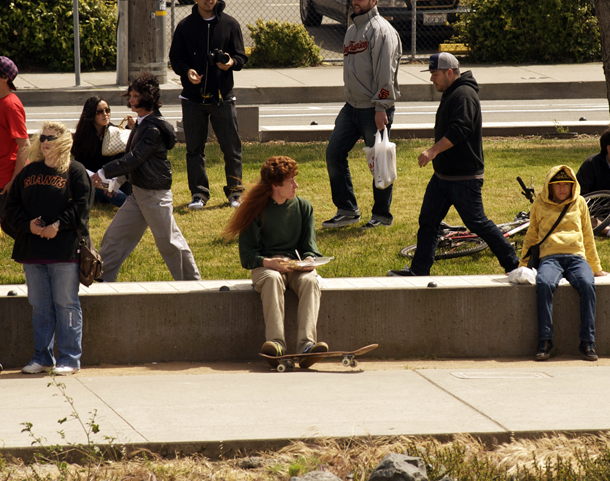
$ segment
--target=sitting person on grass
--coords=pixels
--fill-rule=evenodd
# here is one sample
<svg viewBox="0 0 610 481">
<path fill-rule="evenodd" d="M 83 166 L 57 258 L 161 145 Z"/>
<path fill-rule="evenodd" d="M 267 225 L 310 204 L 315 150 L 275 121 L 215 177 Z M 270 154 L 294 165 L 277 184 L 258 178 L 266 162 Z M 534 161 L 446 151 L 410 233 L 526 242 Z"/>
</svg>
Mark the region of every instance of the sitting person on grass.
<svg viewBox="0 0 610 481">
<path fill-rule="evenodd" d="M 572 169 L 563 165 L 552 167 L 547 174 L 543 190 L 537 197 L 530 211 L 530 226 L 524 241 L 520 266 L 526 266 L 528 262 L 527 258 L 530 247 L 540 242 L 540 260 L 536 280 L 538 331 L 539 346 L 534 359 L 538 361 L 548 359 L 553 348 L 553 324 L 552 319 L 553 295 L 562 277 L 566 278 L 579 293 L 581 318 L 579 351 L 586 360 L 594 361 L 598 359 L 595 343 L 595 322 L 596 300 L 594 277 L 608 275 L 602 270 L 597 253 L 588 208 L 584 199 L 580 194 L 580 187 Z M 567 204 L 569 207 L 553 231 L 552 229 Z M 552 230 L 551 234 L 543 241 L 547 233 Z"/>
<path fill-rule="evenodd" d="M 286 265 L 287 261 L 320 256 L 316 242 L 315 225 L 312 206 L 308 201 L 296 196 L 298 167 L 296 161 L 287 157 L 280 156 L 268 159 L 261 168 L 261 180 L 249 190 L 222 233 L 226 241 L 239 235 L 239 250 L 242 267 L 250 270 L 254 289 L 261 294 L 266 332 L 266 340 L 260 352 L 272 356 L 279 356 L 288 353 L 284 332 L 284 292 L 288 288 L 294 291 L 299 299 L 297 315 L 298 328 L 297 353 L 328 352 L 328 344 L 317 341 L 317 324 L 321 293 L 317 274 L 314 267 L 306 267 L 301 270 L 293 270 Z M 300 358 L 299 364 L 300 368 L 307 368 L 319 360 L 315 357 Z M 270 360 L 270 366 L 278 366 L 278 361 Z"/>
</svg>

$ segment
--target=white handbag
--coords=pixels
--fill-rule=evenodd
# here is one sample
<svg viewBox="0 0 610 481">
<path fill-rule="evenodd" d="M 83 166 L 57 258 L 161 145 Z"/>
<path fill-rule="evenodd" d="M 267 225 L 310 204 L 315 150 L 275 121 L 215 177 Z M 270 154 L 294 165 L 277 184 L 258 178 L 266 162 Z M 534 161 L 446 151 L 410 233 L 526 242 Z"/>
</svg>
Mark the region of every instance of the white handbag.
<svg viewBox="0 0 610 481">
<path fill-rule="evenodd" d="M 107 126 L 102 142 L 102 156 L 114 156 L 118 154 L 126 152 L 126 147 L 131 131 L 124 129 L 124 125 L 127 120 L 126 116 L 118 127 L 111 125 Z"/>
</svg>

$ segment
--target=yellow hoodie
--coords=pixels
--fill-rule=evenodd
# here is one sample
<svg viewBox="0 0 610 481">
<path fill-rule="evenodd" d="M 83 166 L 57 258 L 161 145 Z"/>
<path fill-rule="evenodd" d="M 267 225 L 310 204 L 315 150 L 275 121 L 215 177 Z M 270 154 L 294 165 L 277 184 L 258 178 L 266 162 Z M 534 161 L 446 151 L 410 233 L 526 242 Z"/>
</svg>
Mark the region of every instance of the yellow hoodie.
<svg viewBox="0 0 610 481">
<path fill-rule="evenodd" d="M 557 254 L 578 255 L 586 259 L 594 273 L 602 270 L 595 244 L 588 207 L 584 198 L 580 196 L 580 186 L 572 169 L 564 164 L 551 168 L 546 177 L 543 190 L 537 197 L 530 211 L 530 225 L 523 245 L 522 256 L 526 255 L 530 246 L 540 242 L 555 223 L 567 203 L 573 203 L 556 228 L 546 240 L 540 245 L 540 258 L 551 255 Z M 551 200 L 549 181 L 561 170 L 564 170 L 574 181 L 571 196 L 563 202 L 559 204 Z M 520 266 L 526 266 L 529 259 L 520 259 Z"/>
</svg>

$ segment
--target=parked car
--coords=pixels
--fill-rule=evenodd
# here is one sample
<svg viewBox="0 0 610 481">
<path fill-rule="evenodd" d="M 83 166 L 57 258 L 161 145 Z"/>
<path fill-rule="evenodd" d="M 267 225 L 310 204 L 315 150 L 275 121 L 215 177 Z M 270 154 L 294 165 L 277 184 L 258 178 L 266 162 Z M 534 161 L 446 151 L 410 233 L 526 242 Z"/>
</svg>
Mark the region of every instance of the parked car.
<svg viewBox="0 0 610 481">
<path fill-rule="evenodd" d="M 324 15 L 348 27 L 350 20 L 350 16 L 353 12 L 351 0 L 300 0 L 300 13 L 302 22 L 305 26 L 312 27 L 320 26 Z M 447 23 L 455 21 L 458 14 L 469 10 L 465 7 L 459 7 L 459 0 L 418 0 L 416 4 L 416 14 L 417 28 L 433 27 L 437 29 L 447 27 Z M 377 5 L 380 15 L 387 19 L 397 28 L 410 29 L 412 22 L 412 0 L 378 0 Z"/>
</svg>

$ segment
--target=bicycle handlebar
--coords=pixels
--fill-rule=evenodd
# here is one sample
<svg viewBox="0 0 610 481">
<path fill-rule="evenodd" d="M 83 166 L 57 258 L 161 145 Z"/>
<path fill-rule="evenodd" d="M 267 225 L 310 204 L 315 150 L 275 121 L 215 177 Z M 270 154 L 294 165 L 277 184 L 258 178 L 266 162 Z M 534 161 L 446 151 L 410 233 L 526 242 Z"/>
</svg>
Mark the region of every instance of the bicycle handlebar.
<svg viewBox="0 0 610 481">
<path fill-rule="evenodd" d="M 529 188 L 527 187 L 519 176 L 516 177 L 518 178 L 516 178 L 520 185 L 523 190 L 521 193 L 523 195 L 532 203 L 534 202 L 534 190 L 533 188 Z"/>
</svg>

